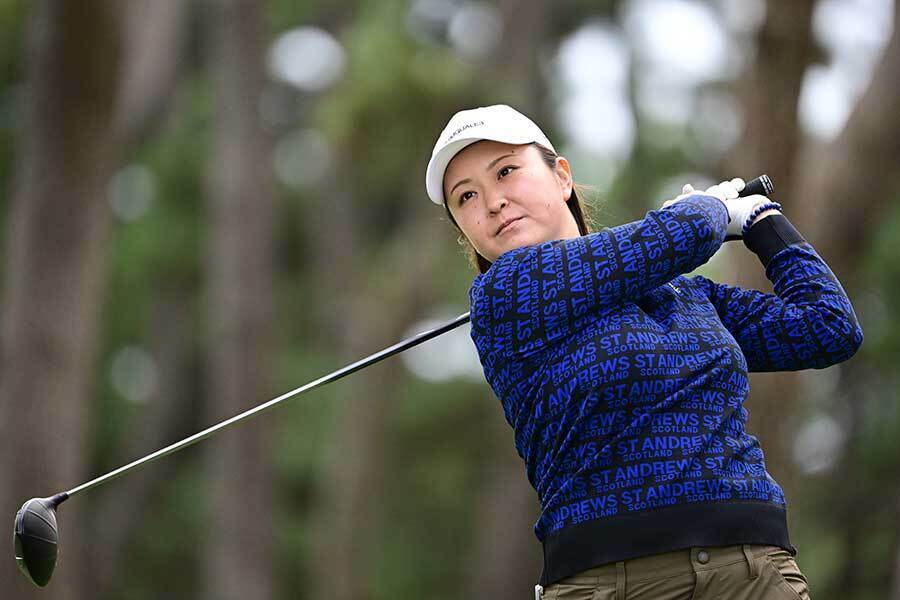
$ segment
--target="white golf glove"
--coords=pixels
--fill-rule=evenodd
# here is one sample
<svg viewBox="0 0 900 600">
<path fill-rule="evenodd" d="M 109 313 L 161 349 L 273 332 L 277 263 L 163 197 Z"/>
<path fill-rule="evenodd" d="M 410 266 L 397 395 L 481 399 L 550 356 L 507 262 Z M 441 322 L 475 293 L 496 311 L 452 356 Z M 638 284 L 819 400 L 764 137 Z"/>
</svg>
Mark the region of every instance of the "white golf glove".
<svg viewBox="0 0 900 600">
<path fill-rule="evenodd" d="M 665 208 L 690 196 L 698 193 L 691 184 L 685 184 L 682 189 L 681 194 L 672 199 L 666 201 L 662 204 L 662 208 Z"/>
<path fill-rule="evenodd" d="M 722 202 L 727 204 L 728 199 L 737 199 L 740 191 L 744 188 L 745 184 L 742 179 L 738 178 L 709 187 L 704 193 L 694 189 L 691 184 L 685 184 L 682 189 L 682 193 L 675 198 L 664 202 L 662 206 L 664 208 L 697 193 L 701 193 L 719 198 Z"/>
</svg>

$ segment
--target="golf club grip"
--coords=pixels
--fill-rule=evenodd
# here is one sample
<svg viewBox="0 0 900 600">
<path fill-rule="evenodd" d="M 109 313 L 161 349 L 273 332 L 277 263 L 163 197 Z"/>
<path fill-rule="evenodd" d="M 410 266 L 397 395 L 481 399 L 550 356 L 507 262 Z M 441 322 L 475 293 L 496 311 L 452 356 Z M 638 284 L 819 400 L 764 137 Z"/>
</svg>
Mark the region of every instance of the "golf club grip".
<svg viewBox="0 0 900 600">
<path fill-rule="evenodd" d="M 770 178 L 765 173 L 746 183 L 744 188 L 739 193 L 739 197 L 744 197 L 752 195 L 763 195 L 769 197 L 774 191 L 774 186 Z"/>
</svg>

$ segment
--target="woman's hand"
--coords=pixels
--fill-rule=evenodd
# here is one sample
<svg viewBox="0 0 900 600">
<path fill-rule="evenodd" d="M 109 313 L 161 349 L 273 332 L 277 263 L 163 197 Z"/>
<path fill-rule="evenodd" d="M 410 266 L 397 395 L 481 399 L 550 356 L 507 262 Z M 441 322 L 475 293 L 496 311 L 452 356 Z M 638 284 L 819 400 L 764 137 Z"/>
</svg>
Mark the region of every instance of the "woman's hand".
<svg viewBox="0 0 900 600">
<path fill-rule="evenodd" d="M 771 201 L 764 195 L 755 195 L 740 197 L 740 191 L 744 189 L 746 183 L 738 177 L 709 187 L 704 192 L 699 192 L 689 184 L 683 185 L 682 194 L 671 200 L 665 201 L 661 207 L 665 208 L 696 193 L 702 193 L 720 199 L 728 210 L 729 220 L 726 236 L 726 240 L 741 239 L 743 227 L 749 217 L 757 206 Z M 750 225 L 754 224 L 763 218 L 779 212 L 773 209 L 764 212 L 757 216 Z"/>
<path fill-rule="evenodd" d="M 662 208 L 665 208 L 681 200 L 697 193 L 691 184 L 685 184 L 682 189 L 682 193 L 675 198 L 666 201 L 662 204 Z"/>
<path fill-rule="evenodd" d="M 665 208 L 689 196 L 699 193 L 719 198 L 727 206 L 728 199 L 734 199 L 738 198 L 739 192 L 745 187 L 745 183 L 741 178 L 736 178 L 710 187 L 703 191 L 695 190 L 691 184 L 685 184 L 682 189 L 682 193 L 675 198 L 664 202 L 661 208 Z"/>
</svg>

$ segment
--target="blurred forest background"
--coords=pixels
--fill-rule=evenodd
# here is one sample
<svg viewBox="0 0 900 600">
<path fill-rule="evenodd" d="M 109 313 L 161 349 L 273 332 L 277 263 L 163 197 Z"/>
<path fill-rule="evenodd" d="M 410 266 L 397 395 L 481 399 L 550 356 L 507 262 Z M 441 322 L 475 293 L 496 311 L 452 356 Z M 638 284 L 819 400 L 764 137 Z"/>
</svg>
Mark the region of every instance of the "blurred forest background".
<svg viewBox="0 0 900 600">
<path fill-rule="evenodd" d="M 897 5 L 891 0 L 507 0 L 476 2 L 457 0 L 0 0 L 0 325 L 0 515 L 10 527 L 20 503 L 77 485 L 468 309 L 469 270 L 451 225 L 424 194 L 424 171 L 434 140 L 455 110 L 508 102 L 534 118 L 573 165 L 576 180 L 593 187 L 594 220 L 603 227 L 637 219 L 691 182 L 696 186 L 768 172 L 787 214 L 835 270 L 853 301 L 867 339 L 853 360 L 823 371 L 753 376 L 747 407 L 771 472 L 787 491 L 792 536 L 815 598 L 900 599 L 900 413 L 897 387 L 900 356 L 900 45 Z M 484 381 L 466 328 L 286 404 L 253 421 L 70 501 L 61 507 L 61 554 L 54 581 L 42 592 L 29 587 L 14 565 L 11 540 L 0 566 L 3 599 L 248 599 L 528 598 L 540 571 L 540 546 L 531 533 L 538 508 L 497 401 Z M 741 244 L 727 244 L 702 271 L 720 281 L 771 289 L 758 262 Z"/>
</svg>

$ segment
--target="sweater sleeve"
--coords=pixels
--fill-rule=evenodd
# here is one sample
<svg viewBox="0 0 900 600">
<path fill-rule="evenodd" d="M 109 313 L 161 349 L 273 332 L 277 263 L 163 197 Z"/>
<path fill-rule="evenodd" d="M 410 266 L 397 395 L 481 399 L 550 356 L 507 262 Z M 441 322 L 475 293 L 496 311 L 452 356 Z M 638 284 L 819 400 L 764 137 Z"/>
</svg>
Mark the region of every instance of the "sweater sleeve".
<svg viewBox="0 0 900 600">
<path fill-rule="evenodd" d="M 851 358 L 862 343 L 863 334 L 848 297 L 836 277 L 810 244 L 806 242 L 783 215 L 774 215 L 762 220 L 751 228 L 744 243 L 759 256 L 774 289 L 774 295 L 717 283 L 699 276 L 693 278 L 706 292 L 724 325 L 732 334 L 742 349 L 750 371 L 788 371 L 812 368 L 824 368 Z"/>
<path fill-rule="evenodd" d="M 470 291 L 473 338 L 482 356 L 499 351 L 503 354 L 511 353 L 524 358 L 544 349 L 578 329 L 580 320 L 594 316 L 621 302 L 638 298 L 650 290 L 705 263 L 719 248 L 725 236 L 728 216 L 724 203 L 714 197 L 697 194 L 661 209 L 648 212 L 642 220 L 572 239 L 558 240 L 512 250 L 500 256 L 487 272 L 477 277 Z"/>
</svg>

